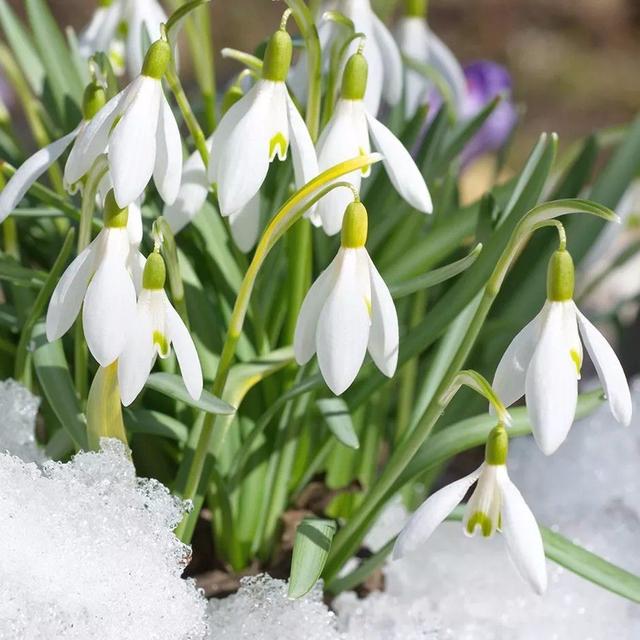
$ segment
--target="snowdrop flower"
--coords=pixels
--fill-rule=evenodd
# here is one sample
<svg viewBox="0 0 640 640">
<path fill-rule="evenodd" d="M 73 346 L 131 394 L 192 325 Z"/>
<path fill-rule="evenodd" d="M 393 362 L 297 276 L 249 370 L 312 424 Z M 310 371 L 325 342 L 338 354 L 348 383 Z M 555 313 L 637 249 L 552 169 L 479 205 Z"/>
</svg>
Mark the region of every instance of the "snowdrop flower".
<svg viewBox="0 0 640 640">
<path fill-rule="evenodd" d="M 209 185 L 206 168 L 199 152 L 196 151 L 188 158 L 183 167 L 181 187 L 174 204 L 164 206 L 163 215 L 175 235 L 192 221 L 201 210 L 205 203 L 209 192 Z M 250 251 L 257 241 L 260 231 L 260 192 L 243 208 L 229 216 L 229 222 L 232 236 L 235 243 L 241 251 L 246 252 Z M 222 102 L 222 110 L 224 115 L 244 94 L 238 86 L 234 84 L 225 95 Z M 211 154 L 212 136 L 206 141 Z"/>
<path fill-rule="evenodd" d="M 164 94 L 161 81 L 171 59 L 171 47 L 165 40 L 158 40 L 149 49 L 140 75 L 121 92 L 111 99 L 79 134 L 69 156 L 65 169 L 65 182 L 71 186 L 85 175 L 99 155 L 108 151 L 110 173 L 117 203 L 122 207 L 128 206 L 142 194 L 152 176 L 159 193 L 165 202 L 171 203 L 175 200 L 180 185 L 182 166 L 182 146 L 178 125 Z"/>
<path fill-rule="evenodd" d="M 136 305 L 136 291 L 131 273 L 133 255 L 127 229 L 128 211 L 117 206 L 112 191 L 107 198 L 104 213 L 105 226 L 87 248 L 78 255 L 65 271 L 52 294 L 46 318 L 46 332 L 49 342 L 58 339 L 68 331 L 82 308 L 82 319 L 85 336 L 90 351 L 102 368 L 110 365 L 120 354 L 124 346 L 128 329 L 134 320 Z"/>
<path fill-rule="evenodd" d="M 157 0 L 99 0 L 98 6 L 90 22 L 79 37 L 79 50 L 81 55 L 87 59 L 97 52 L 109 53 L 114 68 L 118 71 L 124 70 L 120 55 L 120 35 L 126 31 L 126 41 L 125 54 L 128 72 L 132 76 L 139 74 L 142 68 L 144 52 L 143 45 L 146 36 L 152 42 L 160 38 L 161 32 L 160 25 L 167 22 L 167 16 Z"/>
<path fill-rule="evenodd" d="M 92 81 L 85 90 L 82 107 L 83 118 L 79 124 L 73 131 L 44 148 L 39 150 L 22 164 L 8 182 L 0 194 L 0 222 L 7 218 L 20 202 L 27 192 L 32 186 L 66 150 L 71 145 L 73 141 L 85 131 L 93 117 L 99 112 L 106 102 L 106 97 L 103 87 Z"/>
<path fill-rule="evenodd" d="M 159 253 L 154 251 L 148 258 L 144 269 L 142 290 L 139 297 L 133 323 L 128 332 L 128 338 L 124 348 L 118 359 L 118 378 L 122 403 L 127 407 L 137 397 L 146 382 L 157 356 L 168 358 L 172 346 L 174 348 L 185 386 L 192 398 L 197 400 L 202 393 L 203 379 L 201 367 L 195 346 L 188 329 L 169 301 L 164 289 L 166 276 L 164 260 Z"/>
<path fill-rule="evenodd" d="M 396 34 L 397 41 L 402 52 L 406 57 L 426 65 L 432 66 L 442 77 L 450 91 L 453 104 L 459 114 L 464 108 L 467 86 L 464 73 L 457 59 L 447 46 L 430 30 L 426 18 L 428 0 L 406 0 L 406 13 L 399 21 Z M 407 118 L 412 118 L 419 106 L 429 101 L 435 88 L 433 82 L 422 74 L 408 68 L 405 73 L 405 108 Z"/>
<path fill-rule="evenodd" d="M 376 148 L 383 156 L 384 167 L 395 189 L 411 206 L 425 213 L 432 212 L 431 198 L 424 179 L 408 151 L 392 132 L 375 118 L 367 109 L 363 101 L 364 92 L 367 85 L 368 65 L 364 56 L 359 52 L 349 58 L 343 77 L 341 96 L 336 105 L 334 114 L 322 133 L 318 143 L 318 159 L 320 170 L 323 171 L 339 163 L 358 156 L 368 154 L 370 150 L 370 138 Z M 315 225 L 321 224 L 327 234 L 334 235 L 340 231 L 343 213 L 350 197 L 348 191 L 335 189 L 320 201 L 315 212 L 308 214 Z M 369 172 L 356 171 L 340 179 L 350 181 L 358 190 L 362 180 Z"/>
<path fill-rule="evenodd" d="M 623 370 L 614 351 L 603 336 L 578 309 L 573 300 L 574 284 L 574 266 L 570 254 L 562 247 L 552 255 L 549 265 L 546 302 L 541 311 L 514 339 L 504 354 L 496 370 L 493 387 L 505 406 L 509 406 L 524 395 L 535 438 L 542 451 L 548 456 L 558 449 L 567 436 L 575 416 L 584 343 L 597 371 L 614 418 L 626 427 L 631 422 L 632 404 L 628 384 Z"/>
<path fill-rule="evenodd" d="M 388 105 L 396 105 L 402 97 L 403 67 L 400 52 L 394 38 L 385 25 L 376 15 L 369 0 L 333 0 L 324 3 L 321 14 L 329 10 L 333 10 L 343 14 L 353 22 L 356 32 L 364 34 L 367 39 L 368 56 L 370 67 L 370 77 L 364 98 L 367 110 L 377 116 L 383 96 Z M 332 21 L 325 21 L 319 25 L 318 29 L 323 49 L 327 50 L 335 38 L 339 36 L 341 27 Z M 300 74 L 306 70 L 306 64 L 297 63 L 296 71 Z M 348 48 L 348 55 L 355 53 L 358 46 L 356 42 Z M 302 87 L 304 83 L 297 83 Z"/>
<path fill-rule="evenodd" d="M 519 573 L 539 595 L 545 592 L 547 584 L 547 577 L 544 550 L 540 531 L 535 518 L 518 490 L 509 477 L 506 465 L 508 450 L 508 437 L 505 427 L 500 424 L 490 432 L 487 442 L 484 463 L 473 473 L 443 488 L 431 495 L 413 515 L 398 537 L 394 550 L 394 559 L 400 559 L 420 548 L 436 529 L 462 500 L 471 486 L 477 482 L 474 492 L 466 505 L 463 524 L 465 534 L 472 537 L 478 528 L 484 537 L 491 537 L 496 530 L 500 530 L 504 537 L 509 555 Z"/>
<path fill-rule="evenodd" d="M 380 371 L 390 378 L 395 374 L 398 356 L 399 336 L 397 313 L 388 289 L 365 249 L 367 233 L 367 213 L 363 204 L 357 200 L 349 205 L 344 215 L 341 243 L 337 256 L 310 288 L 302 305 L 295 330 L 294 349 L 297 362 L 304 365 L 317 353 L 320 370 L 328 386 L 336 395 L 340 395 L 351 385 L 363 363 L 367 349 Z"/>
<path fill-rule="evenodd" d="M 212 138 L 212 154 L 209 165 L 209 181 L 216 183 L 221 214 L 225 216 L 248 218 L 255 222 L 259 208 L 258 193 L 266 177 L 270 163 L 276 156 L 281 160 L 285 160 L 290 145 L 292 150 L 295 182 L 299 188 L 318 174 L 317 161 L 313 144 L 305 124 L 290 96 L 285 83 L 292 56 L 292 40 L 284 28 L 287 12 L 280 29 L 271 37 L 265 54 L 262 77 L 247 94 L 232 106 L 222 119 Z"/>
</svg>

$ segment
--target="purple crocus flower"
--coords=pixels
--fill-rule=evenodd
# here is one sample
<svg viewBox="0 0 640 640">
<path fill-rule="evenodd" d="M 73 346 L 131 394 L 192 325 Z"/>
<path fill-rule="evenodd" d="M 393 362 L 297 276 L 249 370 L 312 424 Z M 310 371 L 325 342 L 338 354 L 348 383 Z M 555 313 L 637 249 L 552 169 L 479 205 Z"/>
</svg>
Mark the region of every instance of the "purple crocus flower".
<svg viewBox="0 0 640 640">
<path fill-rule="evenodd" d="M 467 84 L 467 93 L 461 109 L 461 118 L 466 120 L 475 116 L 492 100 L 502 93 L 503 99 L 480 129 L 463 150 L 461 157 L 462 165 L 466 166 L 474 159 L 481 155 L 499 150 L 507 141 L 517 121 L 517 112 L 511 97 L 512 84 L 510 74 L 504 66 L 488 60 L 478 60 L 464 66 L 464 71 Z"/>
</svg>

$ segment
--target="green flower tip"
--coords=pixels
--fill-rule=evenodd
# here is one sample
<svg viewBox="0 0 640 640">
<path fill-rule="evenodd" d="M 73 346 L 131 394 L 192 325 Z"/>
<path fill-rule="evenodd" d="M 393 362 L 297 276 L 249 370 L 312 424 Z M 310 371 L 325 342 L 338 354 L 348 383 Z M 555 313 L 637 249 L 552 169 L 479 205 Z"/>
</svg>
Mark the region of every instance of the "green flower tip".
<svg viewBox="0 0 640 640">
<path fill-rule="evenodd" d="M 148 256 L 143 273 L 143 288 L 150 290 L 159 290 L 164 289 L 166 278 L 166 269 L 164 260 L 160 254 L 156 250 Z"/>
<path fill-rule="evenodd" d="M 98 3 L 98 7 L 101 8 L 106 8 L 110 7 L 113 3 L 113 0 L 99 0 Z"/>
<path fill-rule="evenodd" d="M 505 465 L 507 460 L 508 453 L 509 439 L 506 429 L 503 424 L 498 424 L 490 433 L 487 439 L 485 450 L 485 460 L 487 464 L 494 465 Z"/>
<path fill-rule="evenodd" d="M 293 49 L 292 40 L 287 31 L 280 29 L 273 34 L 268 43 L 264 57 L 263 64 L 262 77 L 266 80 L 277 82 L 284 82 L 288 75 L 291 62 Z"/>
<path fill-rule="evenodd" d="M 575 273 L 574 264 L 571 255 L 567 250 L 562 249 L 554 252 L 549 262 L 547 276 L 547 296 L 548 300 L 561 302 L 571 300 L 573 297 L 575 280 Z"/>
<path fill-rule="evenodd" d="M 359 201 L 353 201 L 346 209 L 343 219 L 341 237 L 341 244 L 343 248 L 362 248 L 366 243 L 368 231 L 368 216 L 365 206 Z"/>
<path fill-rule="evenodd" d="M 368 76 L 368 64 L 366 58 L 361 52 L 357 52 L 350 57 L 345 67 L 342 83 L 341 95 L 343 99 L 350 100 L 363 100 L 366 91 Z"/>
<path fill-rule="evenodd" d="M 128 207 L 121 208 L 117 203 L 115 198 L 114 191 L 110 190 L 105 200 L 104 209 L 104 221 L 105 227 L 112 228 L 125 228 L 128 223 Z"/>
<path fill-rule="evenodd" d="M 90 121 L 106 103 L 106 93 L 104 89 L 101 85 L 94 81 L 87 86 L 84 92 L 82 104 L 82 111 L 84 120 Z"/>
<path fill-rule="evenodd" d="M 474 535 L 476 528 L 480 527 L 483 537 L 491 537 L 493 530 L 493 525 L 491 519 L 487 514 L 477 511 L 471 516 L 467 522 L 466 526 L 466 530 L 469 535 Z"/>
<path fill-rule="evenodd" d="M 223 117 L 244 95 L 244 92 L 240 86 L 234 84 L 225 92 L 222 99 L 221 108 L 222 113 Z"/>
<path fill-rule="evenodd" d="M 142 75 L 158 80 L 162 79 L 167 69 L 172 56 L 171 47 L 167 41 L 163 39 L 159 39 L 152 44 L 145 57 L 142 71 Z"/>
<path fill-rule="evenodd" d="M 428 0 L 406 0 L 406 15 L 410 17 L 419 17 L 424 18 L 427 14 L 428 4 Z"/>
</svg>

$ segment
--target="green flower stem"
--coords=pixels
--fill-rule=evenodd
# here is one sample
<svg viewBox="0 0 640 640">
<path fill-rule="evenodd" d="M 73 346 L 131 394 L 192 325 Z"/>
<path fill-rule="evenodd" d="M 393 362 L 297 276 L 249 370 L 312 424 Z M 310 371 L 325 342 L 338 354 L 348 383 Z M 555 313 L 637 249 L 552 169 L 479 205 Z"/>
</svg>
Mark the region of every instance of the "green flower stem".
<svg viewBox="0 0 640 640">
<path fill-rule="evenodd" d="M 25 319 L 17 347 L 14 376 L 17 381 L 24 381 L 27 373 L 30 351 L 29 347 L 34 327 L 41 316 L 65 267 L 72 250 L 75 230 L 70 228 L 61 249 L 46 279 L 35 300 L 27 318 Z"/>
<path fill-rule="evenodd" d="M 393 488 L 396 481 L 427 439 L 452 397 L 451 392 L 456 379 L 477 339 L 511 265 L 535 231 L 543 227 L 558 225 L 552 217 L 574 212 L 584 212 L 611 220 L 616 218 L 615 214 L 600 205 L 578 200 L 565 200 L 540 205 L 531 210 L 516 226 L 484 289 L 483 295 L 465 336 L 453 358 L 432 400 L 416 426 L 397 447 L 385 466 L 384 470 L 359 508 L 335 537 L 324 574 L 327 581 L 335 577 L 346 560 L 356 552 L 367 527 L 371 524 Z"/>
<path fill-rule="evenodd" d="M 334 188 L 345 187 L 347 183 L 335 182 L 328 184 L 358 168 L 379 161 L 381 156 L 372 155 L 357 158 L 344 162 L 324 172 L 306 185 L 289 199 L 272 219 L 259 242 L 253 258 L 240 287 L 231 317 L 212 389 L 212 393 L 218 397 L 222 397 L 231 366 L 235 357 L 236 347 L 242 333 L 245 318 L 257 276 L 270 250 L 294 223 L 316 202 Z M 205 488 L 208 484 L 208 478 L 203 478 L 203 473 L 212 442 L 216 416 L 208 412 L 204 418 L 201 432 L 192 458 L 185 456 L 185 463 L 190 465 L 187 474 L 178 473 L 178 478 L 186 478 L 183 486 L 177 486 L 176 490 L 185 499 L 194 500 L 202 483 Z M 193 528 L 189 526 L 189 521 L 198 515 L 195 509 L 177 526 L 176 533 L 181 538 L 188 537 Z M 217 441 L 218 451 L 223 443 Z"/>
<path fill-rule="evenodd" d="M 165 74 L 165 78 L 175 98 L 199 153 L 206 168 L 209 162 L 209 153 L 205 135 L 197 120 L 177 74 L 174 63 L 172 62 Z"/>
<path fill-rule="evenodd" d="M 100 182 L 108 169 L 108 163 L 105 155 L 100 155 L 89 172 L 84 188 L 78 235 L 77 248 L 78 255 L 88 246 L 91 240 L 92 223 L 94 215 L 96 196 Z M 82 401 L 86 400 L 88 393 L 88 350 L 81 321 L 77 321 L 74 330 L 74 383 L 77 395 Z"/>
<path fill-rule="evenodd" d="M 322 90 L 322 52 L 317 30 L 312 12 L 303 0 L 285 0 L 291 10 L 295 21 L 305 42 L 307 55 L 308 84 L 308 97 L 306 117 L 306 123 L 313 142 L 317 141 L 319 131 Z"/>
</svg>

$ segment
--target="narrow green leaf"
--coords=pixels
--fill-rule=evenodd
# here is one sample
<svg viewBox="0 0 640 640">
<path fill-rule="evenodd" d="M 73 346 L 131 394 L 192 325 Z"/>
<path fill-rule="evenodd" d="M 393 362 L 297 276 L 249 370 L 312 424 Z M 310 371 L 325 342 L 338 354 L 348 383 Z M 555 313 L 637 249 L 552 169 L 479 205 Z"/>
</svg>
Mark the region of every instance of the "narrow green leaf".
<svg viewBox="0 0 640 640">
<path fill-rule="evenodd" d="M 11 256 L 5 255 L 0 255 L 0 280 L 7 281 L 15 285 L 38 289 L 42 286 L 48 275 L 44 272 L 24 267 L 20 264 Z"/>
<path fill-rule="evenodd" d="M 0 0 L 0 22 L 8 43 L 27 81 L 36 95 L 41 95 L 45 76 L 45 71 L 29 35 L 8 4 L 6 0 Z"/>
<path fill-rule="evenodd" d="M 297 528 L 293 552 L 291 573 L 289 582 L 288 597 L 292 599 L 300 598 L 311 590 L 319 578 L 326 562 L 336 528 L 335 522 L 331 520 L 309 518 L 303 520 Z"/>
<path fill-rule="evenodd" d="M 45 0 L 25 0 L 25 5 L 37 49 L 46 74 L 46 81 L 52 92 L 60 119 L 65 125 L 65 129 L 76 125 L 81 116 L 79 105 L 81 100 L 83 89 L 82 81 L 78 74 L 65 39 L 56 22 Z"/>
<path fill-rule="evenodd" d="M 49 343 L 46 337 L 44 323 L 38 323 L 34 329 L 32 336 L 34 346 L 33 361 L 37 377 L 44 395 L 52 408 L 61 425 L 66 430 L 78 449 L 87 449 L 86 419 L 81 410 L 66 361 L 61 340 Z"/>
<path fill-rule="evenodd" d="M 340 442 L 351 449 L 359 449 L 360 445 L 347 404 L 340 398 L 328 398 L 318 400 L 316 404 L 327 425 L 331 431 Z"/>
<path fill-rule="evenodd" d="M 251 54 L 235 49 L 226 47 L 221 50 L 221 55 L 225 58 L 233 59 L 239 62 L 250 70 L 258 74 L 262 74 L 262 60 Z"/>
<path fill-rule="evenodd" d="M 480 242 L 466 257 L 420 276 L 396 285 L 390 286 L 390 291 L 394 299 L 398 299 L 444 282 L 460 274 L 470 267 L 476 260 L 482 250 L 482 245 Z"/>
<path fill-rule="evenodd" d="M 211 413 L 223 415 L 229 415 L 235 413 L 235 408 L 205 390 L 204 389 L 199 400 L 194 400 L 189 394 L 180 375 L 165 373 L 155 373 L 150 375 L 145 386 L 157 391 L 195 408 Z"/>
<path fill-rule="evenodd" d="M 124 414 L 125 425 L 130 433 L 135 434 L 146 434 L 156 436 L 169 438 L 182 443 L 186 442 L 188 435 L 188 430 L 186 426 L 179 421 L 172 417 L 160 412 L 141 409 L 137 410 L 125 409 Z"/>
<path fill-rule="evenodd" d="M 201 6 L 210 2 L 210 0 L 193 0 L 184 4 L 174 11 L 168 19 L 166 23 L 166 29 L 168 36 L 173 36 L 172 32 L 179 26 L 180 21 L 193 11 Z"/>
</svg>

